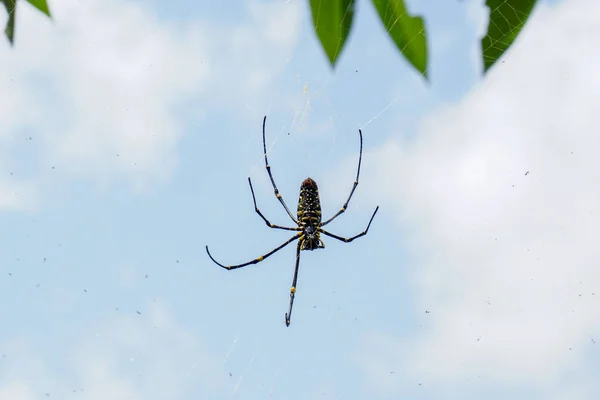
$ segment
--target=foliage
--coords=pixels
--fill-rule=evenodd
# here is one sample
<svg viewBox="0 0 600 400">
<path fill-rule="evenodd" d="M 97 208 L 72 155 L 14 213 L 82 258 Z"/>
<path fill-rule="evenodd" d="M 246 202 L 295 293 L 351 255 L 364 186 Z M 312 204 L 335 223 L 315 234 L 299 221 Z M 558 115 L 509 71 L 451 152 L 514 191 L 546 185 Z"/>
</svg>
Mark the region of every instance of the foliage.
<svg viewBox="0 0 600 400">
<path fill-rule="evenodd" d="M 384 27 L 397 48 L 410 64 L 427 79 L 427 73 L 428 51 L 426 37 L 426 30 L 423 18 L 412 15 L 406 8 L 404 0 L 372 0 Z M 490 17 L 487 34 L 482 40 L 482 56 L 486 73 L 512 44 L 527 21 L 535 5 L 538 0 L 486 0 L 486 4 L 490 10 Z M 329 60 L 332 67 L 334 67 L 352 27 L 354 12 L 354 0 L 310 0 L 314 29 Z"/>
<path fill-rule="evenodd" d="M 407 9 L 404 0 L 372 0 L 385 29 L 402 56 L 423 76 L 427 79 L 428 50 L 426 28 L 422 17 L 412 15 Z M 490 16 L 487 34 L 482 39 L 482 56 L 485 73 L 489 70 L 513 43 L 527 21 L 535 5 L 538 0 L 485 0 L 490 12 Z M 315 33 L 333 69 L 344 47 L 352 26 L 355 9 L 355 0 L 309 0 Z M 9 16 L 5 31 L 6 35 L 12 46 L 14 42 L 15 20 L 17 0 L 0 0 L 4 4 Z M 51 17 L 46 0 L 26 0 L 32 5 L 49 17 Z"/>
<path fill-rule="evenodd" d="M 7 11 L 9 17 L 5 29 L 5 33 L 12 46 L 14 42 L 15 21 L 17 0 L 0 0 L 1 3 L 3 3 Z M 46 0 L 27 0 L 29 3 L 49 17 L 51 17 L 49 9 Z"/>
<path fill-rule="evenodd" d="M 484 71 L 487 71 L 502 55 L 511 45 L 518 35 L 528 19 L 537 0 L 486 0 L 486 4 L 490 10 L 490 20 L 486 36 L 482 40 L 482 54 L 484 66 Z"/>
</svg>

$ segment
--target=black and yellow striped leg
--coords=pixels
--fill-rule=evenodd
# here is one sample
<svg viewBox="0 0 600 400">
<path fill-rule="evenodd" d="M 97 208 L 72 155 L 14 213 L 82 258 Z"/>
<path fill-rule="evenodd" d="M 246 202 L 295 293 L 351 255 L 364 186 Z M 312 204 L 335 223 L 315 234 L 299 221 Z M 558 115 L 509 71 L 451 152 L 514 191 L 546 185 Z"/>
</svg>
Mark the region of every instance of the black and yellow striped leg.
<svg viewBox="0 0 600 400">
<path fill-rule="evenodd" d="M 296 257 L 296 262 L 294 274 L 293 281 L 290 291 L 290 298 L 289 311 L 285 315 L 285 322 L 287 327 L 289 327 L 291 318 L 293 304 L 296 290 L 297 280 L 299 268 L 300 253 L 302 241 L 300 241 L 297 246 Z"/>
<path fill-rule="evenodd" d="M 347 243 L 352 241 L 367 234 L 368 231 L 373 219 L 377 212 L 379 208 L 379 206 L 377 206 L 365 230 L 359 234 L 355 236 L 350 238 L 346 238 L 330 233 L 326 231 L 321 228 L 318 228 L 319 232 L 320 232 L 328 236 Z"/>
<path fill-rule="evenodd" d="M 208 246 L 206 246 L 206 250 L 209 256 L 214 263 L 227 270 L 231 270 L 243 267 L 249 265 L 258 263 L 262 261 L 291 243 L 296 240 L 301 239 L 302 235 L 302 232 L 298 232 L 298 234 L 292 237 L 282 244 L 266 254 L 246 263 L 235 265 L 226 266 L 218 262 L 213 258 L 208 249 Z"/>
<path fill-rule="evenodd" d="M 250 187 L 256 213 L 262 218 L 268 227 L 276 229 L 279 229 L 291 231 L 300 231 L 303 229 L 299 227 L 292 227 L 294 228 L 280 226 L 270 223 L 258 208 L 250 177 L 249 176 L 248 180 Z"/>
<path fill-rule="evenodd" d="M 263 120 L 263 144 L 265 163 L 267 171 L 273 187 L 275 195 L 282 205 L 287 213 L 294 222 L 294 223 L 298 224 L 297 220 L 290 211 L 284 201 L 276 185 L 273 177 L 271 172 L 271 168 L 268 162 L 267 155 L 266 142 L 265 135 L 266 115 Z"/>
<path fill-rule="evenodd" d="M 344 204 L 340 210 L 333 216 L 329 219 L 327 221 L 323 222 L 321 226 L 324 226 L 331 222 L 340 215 L 345 212 L 352 197 L 358 185 L 359 181 L 360 170 L 362 157 L 362 147 L 363 143 L 362 134 L 361 130 L 359 128 L 360 144 L 359 159 L 357 173 L 356 178 L 354 182 L 349 196 Z"/>
</svg>

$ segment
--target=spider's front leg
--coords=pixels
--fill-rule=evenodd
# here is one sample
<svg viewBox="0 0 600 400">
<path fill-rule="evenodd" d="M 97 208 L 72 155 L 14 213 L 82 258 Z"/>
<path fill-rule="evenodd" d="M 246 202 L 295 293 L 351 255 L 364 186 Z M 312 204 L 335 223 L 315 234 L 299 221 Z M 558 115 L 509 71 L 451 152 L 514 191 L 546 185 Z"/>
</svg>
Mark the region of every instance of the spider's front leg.
<svg viewBox="0 0 600 400">
<path fill-rule="evenodd" d="M 324 222 L 323 222 L 321 226 L 324 226 L 330 223 L 347 210 L 350 201 L 358 185 L 359 181 L 360 172 L 362 157 L 362 150 L 363 144 L 362 131 L 359 129 L 360 144 L 359 157 L 357 172 L 356 178 L 354 182 L 350 193 L 346 201 L 339 211 L 334 215 L 330 218 Z"/>
<path fill-rule="evenodd" d="M 257 206 L 255 195 L 251 181 L 250 177 L 248 177 L 248 180 L 253 200 L 255 211 L 263 220 L 266 224 L 270 228 L 286 230 L 291 231 L 300 231 L 303 229 L 299 227 L 289 228 L 291 227 L 286 227 L 273 224 L 264 216 Z"/>
<path fill-rule="evenodd" d="M 288 208 L 279 191 L 277 187 L 271 171 L 271 167 L 268 161 L 267 155 L 266 140 L 265 125 L 266 127 L 266 115 L 263 120 L 263 149 L 264 153 L 265 165 L 269 177 L 273 187 L 275 196 L 284 208 L 287 213 L 294 223 L 298 224 L 298 220 L 294 217 Z"/>
<path fill-rule="evenodd" d="M 358 238 L 366 235 L 373 220 L 379 208 L 379 206 L 377 206 L 365 230 L 359 234 L 349 238 L 346 238 L 330 233 L 319 227 L 318 231 L 328 236 L 346 243 L 352 242 L 354 240 Z"/>
</svg>

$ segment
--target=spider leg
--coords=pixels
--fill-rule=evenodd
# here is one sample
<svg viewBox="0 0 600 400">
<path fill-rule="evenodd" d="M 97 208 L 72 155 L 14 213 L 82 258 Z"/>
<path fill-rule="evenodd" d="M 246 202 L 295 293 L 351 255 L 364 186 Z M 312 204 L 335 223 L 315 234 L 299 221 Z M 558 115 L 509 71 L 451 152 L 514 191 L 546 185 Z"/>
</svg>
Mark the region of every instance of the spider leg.
<svg viewBox="0 0 600 400">
<path fill-rule="evenodd" d="M 300 231 L 303 229 L 299 227 L 290 228 L 277 225 L 270 223 L 262 213 L 257 206 L 256 200 L 251 181 L 250 177 L 249 176 L 248 180 L 250 187 L 253 200 L 256 213 L 262 218 L 268 227 L 272 228 L 285 230 L 292 231 Z"/>
<path fill-rule="evenodd" d="M 358 185 L 362 156 L 362 147 L 363 143 L 362 134 L 361 130 L 359 129 L 360 144 L 359 159 L 357 173 L 356 178 L 354 182 L 349 196 L 344 204 L 340 210 L 333 216 L 329 219 L 327 221 L 323 222 L 321 226 L 325 226 L 331 222 L 340 215 L 345 212 L 352 197 L 354 192 Z"/>
<path fill-rule="evenodd" d="M 359 234 L 350 238 L 346 238 L 330 233 L 326 231 L 321 228 L 318 228 L 318 231 L 328 236 L 347 243 L 351 242 L 354 240 L 367 234 L 368 231 L 372 221 L 379 208 L 379 206 L 377 206 L 365 230 Z"/>
<path fill-rule="evenodd" d="M 290 298 L 289 311 L 285 314 L 285 318 L 286 326 L 289 327 L 291 318 L 292 310 L 296 289 L 297 281 L 299 266 L 300 255 L 301 245 L 302 241 L 300 241 L 297 246 L 296 257 L 296 261 L 294 274 L 292 286 L 290 290 Z"/>
<path fill-rule="evenodd" d="M 294 223 L 298 224 L 297 220 L 290 211 L 284 201 L 276 185 L 273 177 L 271 172 L 271 168 L 268 162 L 267 155 L 266 143 L 265 139 L 265 135 L 266 115 L 263 120 L 263 146 L 265 162 L 266 168 L 273 187 L 275 195 L 282 205 L 287 213 L 294 222 Z"/>
<path fill-rule="evenodd" d="M 302 236 L 302 232 L 298 232 L 298 234 L 292 237 L 282 244 L 271 251 L 249 262 L 244 263 L 236 265 L 231 265 L 227 266 L 220 263 L 215 260 L 210 253 L 207 245 L 206 248 L 207 253 L 213 262 L 224 269 L 231 270 L 247 266 L 248 265 L 255 264 L 262 261 L 283 248 L 294 241 L 300 239 Z"/>
</svg>

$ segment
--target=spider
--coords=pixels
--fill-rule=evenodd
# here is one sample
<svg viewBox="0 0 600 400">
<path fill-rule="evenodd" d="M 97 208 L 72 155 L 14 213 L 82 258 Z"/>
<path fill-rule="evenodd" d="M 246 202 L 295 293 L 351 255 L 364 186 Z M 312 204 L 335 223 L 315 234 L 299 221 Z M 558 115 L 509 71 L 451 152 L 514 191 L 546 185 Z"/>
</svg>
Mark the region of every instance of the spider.
<svg viewBox="0 0 600 400">
<path fill-rule="evenodd" d="M 265 135 L 266 115 L 263 120 L 263 147 L 266 169 L 272 184 L 275 195 L 289 216 L 298 227 L 286 227 L 273 224 L 262 213 L 257 206 L 256 200 L 250 177 L 248 179 L 256 213 L 261 217 L 268 227 L 276 229 L 291 231 L 298 231 L 295 235 L 271 251 L 251 261 L 236 265 L 225 265 L 216 261 L 210 253 L 206 245 L 206 250 L 211 260 L 219 266 L 228 270 L 232 270 L 261 262 L 291 243 L 298 240 L 296 252 L 296 261 L 292 285 L 290 291 L 289 311 L 285 315 L 285 323 L 289 328 L 296 289 L 300 256 L 300 251 L 324 248 L 325 246 L 320 233 L 343 242 L 348 243 L 367 234 L 370 226 L 380 206 L 377 206 L 365 230 L 359 234 L 349 238 L 342 237 L 328 232 L 322 228 L 345 212 L 358 184 L 362 155 L 362 133 L 359 128 L 360 144 L 360 149 L 357 174 L 348 198 L 339 211 L 325 222 L 321 222 L 321 208 L 317 184 L 314 180 L 309 177 L 302 182 L 297 210 L 297 220 L 291 213 L 283 199 L 275 183 L 267 157 Z"/>
</svg>

